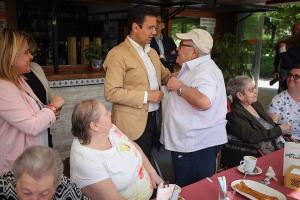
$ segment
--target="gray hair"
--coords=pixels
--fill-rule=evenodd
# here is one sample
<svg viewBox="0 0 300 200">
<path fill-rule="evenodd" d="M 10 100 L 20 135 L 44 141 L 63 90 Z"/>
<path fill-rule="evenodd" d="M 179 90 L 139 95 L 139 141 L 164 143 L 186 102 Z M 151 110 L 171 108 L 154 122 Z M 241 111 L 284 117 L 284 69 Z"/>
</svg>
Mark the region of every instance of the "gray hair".
<svg viewBox="0 0 300 200">
<path fill-rule="evenodd" d="M 244 93 L 247 81 L 252 81 L 252 79 L 250 77 L 246 76 L 236 76 L 236 77 L 228 81 L 226 89 L 227 93 L 227 95 L 231 95 L 232 96 L 234 101 L 238 101 L 238 99 L 236 95 L 239 92 Z"/>
<path fill-rule="evenodd" d="M 63 164 L 60 156 L 58 152 L 48 147 L 42 146 L 33 146 L 26 149 L 16 160 L 13 165 L 12 171 L 13 171 L 16 181 L 21 177 L 24 172 L 26 172 L 32 177 L 37 180 L 44 176 L 44 175 L 49 174 L 53 175 L 54 179 L 54 183 L 55 189 L 60 183 L 61 178 L 63 175 Z"/>
<path fill-rule="evenodd" d="M 198 48 L 196 44 L 195 44 L 193 40 L 191 40 L 192 42 L 193 47 L 198 53 L 197 57 L 199 57 L 204 56 L 209 54 L 210 53 L 205 53 Z"/>
<path fill-rule="evenodd" d="M 83 141 L 82 145 L 83 144 L 89 144 L 91 141 L 91 136 L 89 132 L 90 123 L 96 121 L 100 118 L 100 114 L 98 110 L 98 109 L 100 105 L 100 101 L 91 99 L 92 100 L 86 100 L 81 102 L 77 104 L 76 105 L 73 111 L 72 118 L 72 131 L 71 129 L 73 136 L 74 136 Z"/>
</svg>

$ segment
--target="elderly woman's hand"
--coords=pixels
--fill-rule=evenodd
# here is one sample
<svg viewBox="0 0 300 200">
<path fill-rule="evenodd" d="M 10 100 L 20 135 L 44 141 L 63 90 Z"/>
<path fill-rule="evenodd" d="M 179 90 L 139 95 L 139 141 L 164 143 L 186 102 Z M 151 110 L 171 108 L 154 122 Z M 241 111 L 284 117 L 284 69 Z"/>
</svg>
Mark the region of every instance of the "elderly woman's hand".
<svg viewBox="0 0 300 200">
<path fill-rule="evenodd" d="M 280 127 L 283 134 L 287 134 L 290 133 L 291 129 L 292 131 L 292 125 L 290 124 L 283 124 L 278 126 Z"/>
<path fill-rule="evenodd" d="M 163 181 L 160 176 L 156 173 L 156 171 L 151 172 L 153 173 L 149 173 L 151 180 L 151 181 L 153 188 L 157 188 L 158 185 L 163 182 Z"/>
</svg>

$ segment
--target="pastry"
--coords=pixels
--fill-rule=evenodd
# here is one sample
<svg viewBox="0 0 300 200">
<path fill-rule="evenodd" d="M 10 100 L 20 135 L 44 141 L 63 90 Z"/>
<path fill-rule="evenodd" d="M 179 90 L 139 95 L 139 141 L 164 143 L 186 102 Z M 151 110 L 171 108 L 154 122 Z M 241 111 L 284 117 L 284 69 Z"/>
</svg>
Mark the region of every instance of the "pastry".
<svg viewBox="0 0 300 200">
<path fill-rule="evenodd" d="M 258 200 L 278 200 L 278 198 L 273 196 L 267 195 L 263 193 L 257 191 L 247 186 L 244 181 L 239 181 L 241 182 L 237 184 L 233 187 L 235 188 L 242 192 L 250 195 L 254 197 Z"/>
</svg>

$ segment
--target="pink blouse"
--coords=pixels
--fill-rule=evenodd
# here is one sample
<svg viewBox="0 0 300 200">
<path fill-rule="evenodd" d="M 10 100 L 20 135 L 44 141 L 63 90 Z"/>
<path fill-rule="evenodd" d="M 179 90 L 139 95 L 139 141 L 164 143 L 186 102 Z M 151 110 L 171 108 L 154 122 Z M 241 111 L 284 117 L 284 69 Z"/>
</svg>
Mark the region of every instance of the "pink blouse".
<svg viewBox="0 0 300 200">
<path fill-rule="evenodd" d="M 43 143 L 42 133 L 53 124 L 56 120 L 54 112 L 47 108 L 40 109 L 37 103 L 38 99 L 30 87 L 23 78 L 20 78 L 20 84 L 25 91 L 21 91 L 16 85 L 9 81 L 0 79 L 0 175 L 12 168 L 12 164 L 21 153 L 28 147 L 34 145 L 42 145 Z"/>
</svg>

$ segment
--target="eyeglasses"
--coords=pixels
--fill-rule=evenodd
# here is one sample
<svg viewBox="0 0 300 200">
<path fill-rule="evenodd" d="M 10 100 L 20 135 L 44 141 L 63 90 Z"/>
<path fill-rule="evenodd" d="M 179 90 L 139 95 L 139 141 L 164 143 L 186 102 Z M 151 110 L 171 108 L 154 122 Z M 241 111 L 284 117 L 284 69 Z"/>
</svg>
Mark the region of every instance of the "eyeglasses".
<svg viewBox="0 0 300 200">
<path fill-rule="evenodd" d="M 194 48 L 194 46 L 189 44 L 185 44 L 181 42 L 179 45 L 179 48 L 184 47 L 189 47 Z"/>
<path fill-rule="evenodd" d="M 300 75 L 296 74 L 293 74 L 289 73 L 288 76 L 289 78 L 293 78 L 295 80 L 299 80 L 300 79 Z"/>
<path fill-rule="evenodd" d="M 253 87 L 249 88 L 245 88 L 243 92 L 241 93 L 244 94 L 247 92 L 252 93 L 257 92 L 257 88 L 255 84 Z"/>
</svg>

